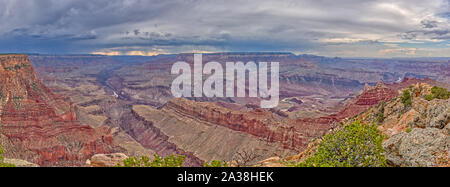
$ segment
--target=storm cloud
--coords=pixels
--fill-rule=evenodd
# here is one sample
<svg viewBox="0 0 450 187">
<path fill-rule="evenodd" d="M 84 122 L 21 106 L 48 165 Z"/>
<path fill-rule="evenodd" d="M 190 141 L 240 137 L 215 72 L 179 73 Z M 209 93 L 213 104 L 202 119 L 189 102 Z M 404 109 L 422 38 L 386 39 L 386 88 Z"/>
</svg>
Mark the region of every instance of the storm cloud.
<svg viewBox="0 0 450 187">
<path fill-rule="evenodd" d="M 370 1 L 360 0 L 250 0 L 170 0 L 29 0 L 25 1 L 9 0 L 0 0 L 0 52 L 59 53 L 128 54 L 150 55 L 164 53 L 196 52 L 249 51 L 284 51 L 332 56 L 357 56 L 378 57 L 401 56 L 448 56 L 449 51 L 449 0 L 432 0 L 428 1 L 416 0 L 391 1 L 383 0 Z M 416 49 L 414 54 L 408 51 L 412 48 Z"/>
</svg>

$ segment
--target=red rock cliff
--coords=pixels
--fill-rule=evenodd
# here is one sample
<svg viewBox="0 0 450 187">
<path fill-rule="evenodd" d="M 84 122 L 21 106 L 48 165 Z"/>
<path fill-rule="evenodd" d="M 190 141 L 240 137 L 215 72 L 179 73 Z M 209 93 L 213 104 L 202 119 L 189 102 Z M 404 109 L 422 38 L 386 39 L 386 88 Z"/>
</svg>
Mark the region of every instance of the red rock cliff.
<svg viewBox="0 0 450 187">
<path fill-rule="evenodd" d="M 82 165 L 87 158 L 97 153 L 105 153 L 112 152 L 116 147 L 112 145 L 112 137 L 109 133 L 109 129 L 94 129 L 88 126 L 80 124 L 76 119 L 76 115 L 74 111 L 74 106 L 67 98 L 55 95 L 39 80 L 35 76 L 34 71 L 27 56 L 25 55 L 0 55 L 0 121 L 1 143 L 6 153 L 5 157 L 23 159 L 44 166 L 77 166 Z"/>
<path fill-rule="evenodd" d="M 282 144 L 284 148 L 301 151 L 304 147 L 313 136 L 319 136 L 315 133 L 308 133 L 310 129 L 315 129 L 319 127 L 307 124 L 303 125 L 297 125 L 294 120 L 289 119 L 277 116 L 272 112 L 260 109 L 256 109 L 249 112 L 237 111 L 228 109 L 209 102 L 196 102 L 181 98 L 170 100 L 163 108 L 162 111 L 175 112 L 190 118 L 204 121 L 229 128 L 236 131 L 239 131 L 256 136 L 270 142 L 278 142 Z"/>
</svg>

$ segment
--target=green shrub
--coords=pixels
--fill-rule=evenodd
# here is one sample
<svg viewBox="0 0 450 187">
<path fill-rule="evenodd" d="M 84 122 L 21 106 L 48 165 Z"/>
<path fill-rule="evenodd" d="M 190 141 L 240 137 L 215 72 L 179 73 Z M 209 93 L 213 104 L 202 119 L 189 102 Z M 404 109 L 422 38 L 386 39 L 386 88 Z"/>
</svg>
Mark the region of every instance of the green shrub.
<svg viewBox="0 0 450 187">
<path fill-rule="evenodd" d="M 323 140 L 320 144 L 316 153 L 305 161 L 298 164 L 295 166 L 302 167 L 382 167 L 387 166 L 382 145 L 383 137 L 374 124 L 370 125 L 361 124 L 357 121 L 345 127 L 344 129 L 333 132 L 324 136 Z"/>
<path fill-rule="evenodd" d="M 425 96 L 425 99 L 429 101 L 430 101 L 436 98 L 440 99 L 444 99 L 445 100 L 449 98 L 450 97 L 450 93 L 447 89 L 435 86 L 431 88 L 431 91 L 432 93 Z"/>
<path fill-rule="evenodd" d="M 4 151 L 1 146 L 0 144 L 0 167 L 15 167 L 15 166 L 14 164 L 4 163 L 4 158 L 3 153 L 4 155 Z"/>
<path fill-rule="evenodd" d="M 25 67 L 28 67 L 28 65 L 23 63 L 22 64 L 18 65 L 20 64 L 17 64 L 13 66 L 6 67 L 3 69 L 11 71 L 12 70 L 18 70 Z"/>
<path fill-rule="evenodd" d="M 404 109 L 408 108 L 412 104 L 410 91 L 409 90 L 405 90 L 404 92 L 403 90 L 403 93 L 401 97 L 401 100 L 404 106 Z"/>
<path fill-rule="evenodd" d="M 407 133 L 410 133 L 412 130 L 411 126 L 410 128 L 409 126 L 406 130 Z"/>
<path fill-rule="evenodd" d="M 377 120 L 378 124 L 381 124 L 384 120 L 385 119 L 384 114 L 385 103 L 384 100 L 381 104 L 381 106 L 377 114 Z"/>
<path fill-rule="evenodd" d="M 150 158 L 146 156 L 141 156 L 141 158 L 134 157 L 130 157 L 124 160 L 123 164 L 119 164 L 116 166 L 121 167 L 182 167 L 185 159 L 185 155 L 180 155 L 174 156 L 173 154 L 169 156 L 165 157 L 161 157 L 155 154 L 154 153 L 154 157 L 153 161 L 150 161 Z"/>
<path fill-rule="evenodd" d="M 4 161 L 4 157 L 3 156 L 4 152 L 2 147 L 1 146 L 0 144 L 0 163 L 3 163 Z"/>
<path fill-rule="evenodd" d="M 450 92 L 447 91 L 447 89 L 435 86 L 431 89 L 432 94 L 436 97 L 434 98 L 443 99 L 448 99 L 450 96 Z"/>
<path fill-rule="evenodd" d="M 434 99 L 434 96 L 431 94 L 429 94 L 425 96 L 425 99 L 428 101 L 430 101 Z"/>
<path fill-rule="evenodd" d="M 204 163 L 204 167 L 229 167 L 228 163 L 224 161 L 216 160 L 211 161 L 210 163 L 206 162 Z"/>
</svg>

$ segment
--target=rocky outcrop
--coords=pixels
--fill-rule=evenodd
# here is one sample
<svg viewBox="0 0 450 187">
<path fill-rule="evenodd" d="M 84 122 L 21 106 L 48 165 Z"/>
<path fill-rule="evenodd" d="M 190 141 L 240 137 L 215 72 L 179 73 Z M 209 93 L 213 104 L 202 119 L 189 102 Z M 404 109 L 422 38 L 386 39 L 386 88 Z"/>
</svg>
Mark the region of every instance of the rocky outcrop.
<svg viewBox="0 0 450 187">
<path fill-rule="evenodd" d="M 357 97 L 357 99 L 355 103 L 357 105 L 366 105 L 370 106 L 376 104 L 382 100 L 389 100 L 397 96 L 397 92 L 387 87 L 384 83 L 380 82 L 374 87 L 370 87 L 365 89 L 363 93 Z"/>
<path fill-rule="evenodd" d="M 413 122 L 415 127 L 424 128 L 434 128 L 443 129 L 450 121 L 450 99 L 446 102 L 438 99 L 430 101 L 429 102 L 422 99 L 417 99 L 413 104 L 413 111 L 417 111 L 420 115 L 416 115 Z"/>
<path fill-rule="evenodd" d="M 449 157 L 450 145 L 450 118 L 450 100 L 435 99 L 430 101 L 424 99 L 425 95 L 430 94 L 432 86 L 426 83 L 432 83 L 435 85 L 436 81 L 412 79 L 407 79 L 400 83 L 385 85 L 380 83 L 374 87 L 367 86 L 363 93 L 350 102 L 345 109 L 337 114 L 319 118 L 298 119 L 304 123 L 329 124 L 338 122 L 349 123 L 353 121 L 361 121 L 367 124 L 375 123 L 379 124 L 378 128 L 387 138 L 382 145 L 384 149 L 387 162 L 390 166 L 449 166 L 450 161 Z M 316 139 L 309 143 L 307 148 L 299 154 L 281 159 L 282 160 L 292 162 L 300 162 L 313 155 L 316 151 L 321 139 Z M 405 89 L 409 89 L 412 99 L 412 103 L 411 107 L 405 107 L 398 95 Z M 268 159 L 261 162 L 261 166 L 277 165 L 280 160 Z M 351 116 L 352 113 L 344 113 L 349 106 L 363 106 L 353 111 L 359 115 Z M 413 82 L 416 84 L 410 85 L 406 84 L 405 82 Z M 437 82 L 437 85 L 446 85 Z"/>
<path fill-rule="evenodd" d="M 382 82 L 378 82 L 376 86 L 371 87 L 371 86 L 366 85 L 363 92 L 354 98 L 347 102 L 341 111 L 335 114 L 328 116 L 328 118 L 334 118 L 338 121 L 341 121 L 347 118 L 350 118 L 361 113 L 370 108 L 378 104 L 382 101 L 390 101 L 399 95 L 403 89 L 407 88 L 412 85 L 417 84 L 424 84 L 436 86 L 440 86 L 448 88 L 450 85 L 443 83 L 437 82 L 430 79 L 421 79 L 411 78 L 405 77 L 402 82 L 390 84 L 386 84 Z"/>
<path fill-rule="evenodd" d="M 123 164 L 123 161 L 129 157 L 123 153 L 113 153 L 111 154 L 96 154 L 86 161 L 86 166 L 89 167 L 114 167 L 118 165 L 119 164 Z"/>
<path fill-rule="evenodd" d="M 397 134 L 394 134 L 382 144 L 386 152 L 387 161 L 394 166 L 448 166 L 450 161 L 449 157 L 450 145 L 450 138 L 447 127 L 450 121 L 450 100 L 435 99 L 431 101 L 428 101 L 423 98 L 425 95 L 430 93 L 431 85 L 419 83 L 409 88 L 412 93 L 412 109 L 406 113 L 414 113 L 405 127 L 410 128 L 410 132 L 401 132 Z M 396 126 L 402 125 L 405 126 L 405 122 L 399 121 Z M 405 114 L 400 114 L 401 116 L 405 116 Z"/>
<path fill-rule="evenodd" d="M 414 128 L 410 133 L 402 132 L 391 137 L 383 143 L 383 147 L 385 150 L 386 159 L 388 163 L 393 166 L 409 166 L 416 167 L 421 166 L 429 167 L 442 165 L 443 166 L 447 165 L 448 167 L 449 160 L 450 140 L 448 134 L 442 130 L 435 128 L 425 128 L 427 129 Z"/>
<path fill-rule="evenodd" d="M 352 117 L 377 104 L 381 101 L 388 101 L 397 96 L 398 96 L 398 92 L 394 89 L 387 87 L 390 86 L 379 81 L 375 87 L 366 86 L 363 92 L 355 98 L 347 103 L 341 111 L 331 116 L 335 117 L 339 121 L 348 118 Z"/>
<path fill-rule="evenodd" d="M 383 146 L 388 164 L 392 166 L 447 166 L 450 161 L 449 157 L 450 145 L 450 139 L 448 130 L 450 119 L 450 100 L 435 99 L 430 101 L 424 99 L 425 95 L 429 94 L 432 86 L 426 83 L 416 83 L 405 88 L 410 91 L 412 104 L 410 108 L 406 108 L 399 97 L 395 98 L 381 106 L 375 107 L 357 116 L 356 119 L 364 121 L 367 123 L 380 123 L 378 129 L 388 137 L 383 144 Z M 381 108 L 383 108 L 383 115 L 382 121 L 378 118 Z"/>
<path fill-rule="evenodd" d="M 56 95 L 36 78 L 34 71 L 26 55 L 0 55 L 0 117 L 1 143 L 6 152 L 5 156 L 9 158 L 17 158 L 29 161 L 44 166 L 79 166 L 83 164 L 85 160 L 94 154 L 99 153 L 107 153 L 119 148 L 113 145 L 111 136 L 108 128 L 104 128 L 94 129 L 88 126 L 80 124 L 76 119 L 74 105 L 67 98 Z"/>
<path fill-rule="evenodd" d="M 17 159 L 11 159 L 5 158 L 3 163 L 12 164 L 16 167 L 39 167 L 39 165 L 23 160 Z"/>
</svg>

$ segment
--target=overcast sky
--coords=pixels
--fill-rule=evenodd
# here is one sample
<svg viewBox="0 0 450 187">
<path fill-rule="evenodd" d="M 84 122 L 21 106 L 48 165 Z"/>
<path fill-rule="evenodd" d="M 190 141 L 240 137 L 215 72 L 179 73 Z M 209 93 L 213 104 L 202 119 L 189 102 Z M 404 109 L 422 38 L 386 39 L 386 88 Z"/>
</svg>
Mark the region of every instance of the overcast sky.
<svg viewBox="0 0 450 187">
<path fill-rule="evenodd" d="M 273 51 L 293 52 L 297 54 L 309 54 L 346 57 L 383 57 L 450 56 L 450 0 L 401 0 L 395 1 L 381 0 L 377 1 L 359 0 L 239 0 L 78 0 L 0 0 L 0 53 L 83 53 L 119 55 L 151 55 L 165 53 L 196 52 Z"/>
</svg>

